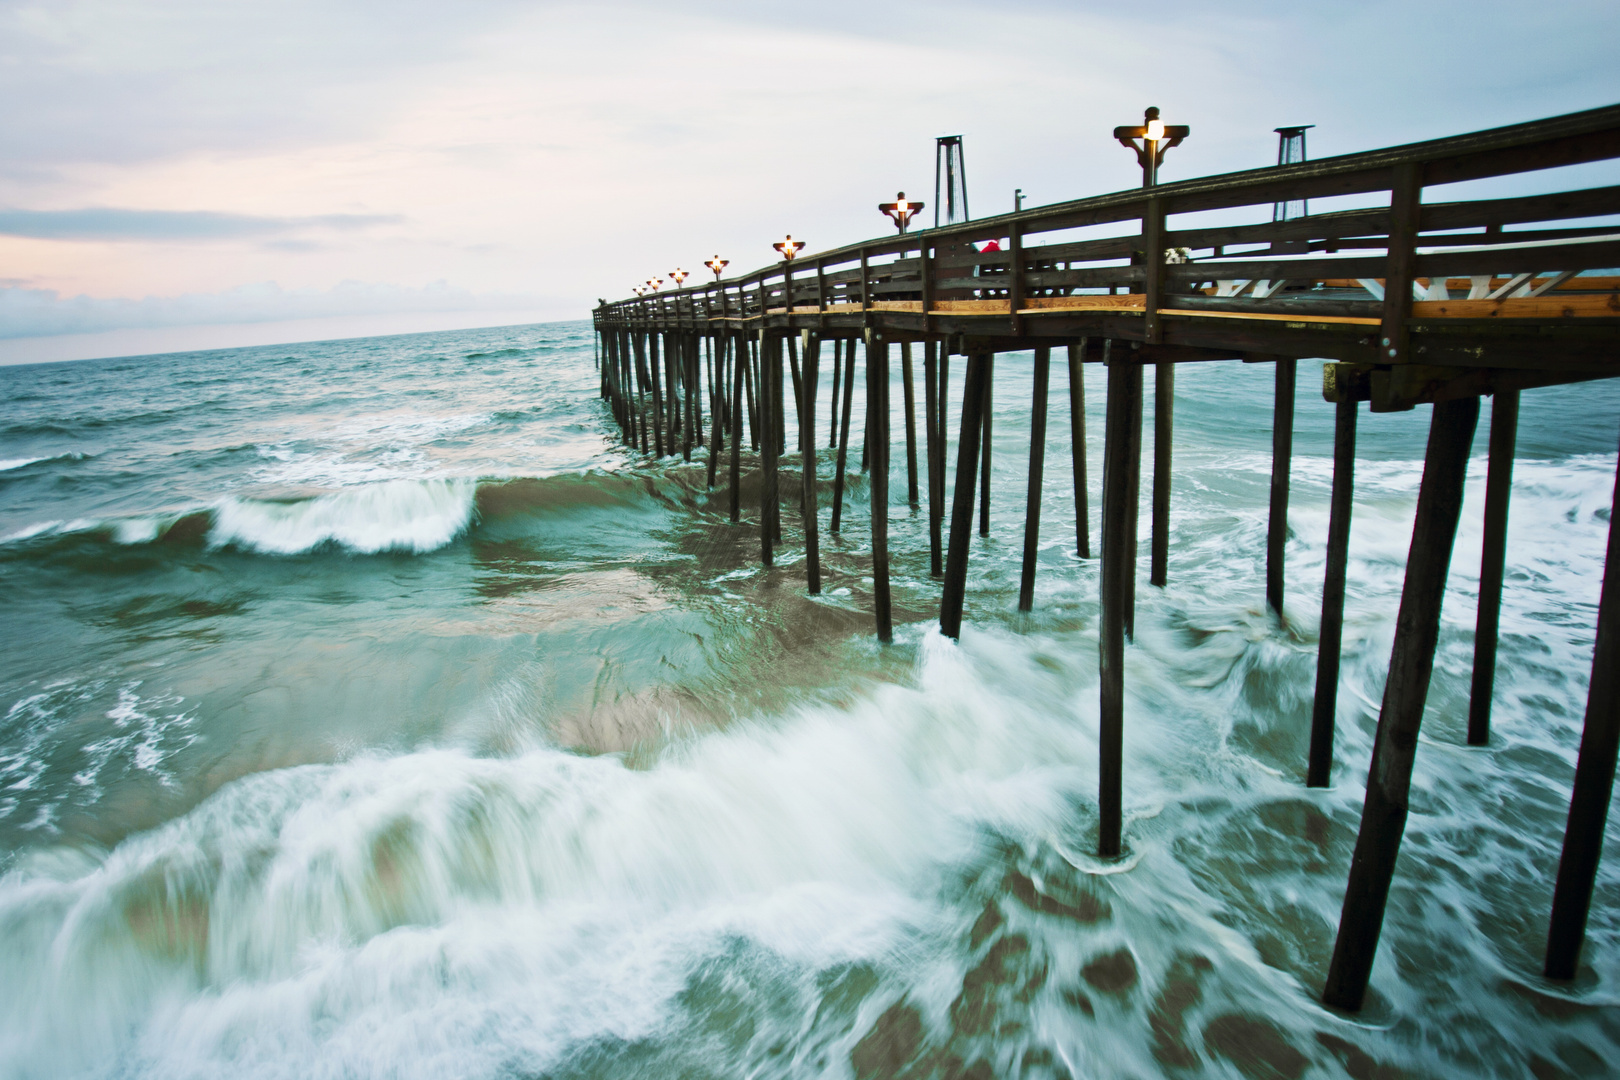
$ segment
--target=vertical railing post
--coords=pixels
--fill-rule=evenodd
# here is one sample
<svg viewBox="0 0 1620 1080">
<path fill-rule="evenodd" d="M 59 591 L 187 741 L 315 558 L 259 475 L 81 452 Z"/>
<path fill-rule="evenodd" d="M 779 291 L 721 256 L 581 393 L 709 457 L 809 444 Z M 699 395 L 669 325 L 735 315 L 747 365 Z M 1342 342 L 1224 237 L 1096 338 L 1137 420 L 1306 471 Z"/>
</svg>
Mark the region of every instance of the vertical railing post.
<svg viewBox="0 0 1620 1080">
<path fill-rule="evenodd" d="M 1164 209 L 1162 200 L 1150 197 L 1145 200 L 1142 231 L 1143 245 L 1144 344 L 1160 344 L 1164 338 L 1159 309 L 1161 305 L 1165 272 L 1164 239 Z"/>
<path fill-rule="evenodd" d="M 1391 185 L 1390 220 L 1378 362 L 1387 364 L 1409 362 L 1407 321 L 1411 312 L 1416 264 L 1416 245 L 1420 226 L 1421 166 L 1413 161 L 1395 165 L 1392 170 Z"/>
</svg>

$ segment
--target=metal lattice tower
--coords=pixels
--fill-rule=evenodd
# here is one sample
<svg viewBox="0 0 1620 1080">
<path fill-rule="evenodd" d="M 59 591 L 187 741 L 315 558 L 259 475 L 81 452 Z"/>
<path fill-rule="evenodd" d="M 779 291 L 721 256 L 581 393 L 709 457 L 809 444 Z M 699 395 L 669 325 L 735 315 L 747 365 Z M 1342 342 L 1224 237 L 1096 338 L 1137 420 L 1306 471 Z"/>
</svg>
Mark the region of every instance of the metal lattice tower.
<svg viewBox="0 0 1620 1080">
<path fill-rule="evenodd" d="M 1274 129 L 1279 136 L 1278 166 L 1304 162 L 1306 158 L 1306 131 L 1315 125 L 1303 125 Z M 1275 203 L 1273 221 L 1284 221 L 1308 216 L 1308 200 L 1301 199 Z"/>
<path fill-rule="evenodd" d="M 965 179 L 965 165 L 961 135 L 936 137 L 935 228 L 970 220 Z"/>
</svg>

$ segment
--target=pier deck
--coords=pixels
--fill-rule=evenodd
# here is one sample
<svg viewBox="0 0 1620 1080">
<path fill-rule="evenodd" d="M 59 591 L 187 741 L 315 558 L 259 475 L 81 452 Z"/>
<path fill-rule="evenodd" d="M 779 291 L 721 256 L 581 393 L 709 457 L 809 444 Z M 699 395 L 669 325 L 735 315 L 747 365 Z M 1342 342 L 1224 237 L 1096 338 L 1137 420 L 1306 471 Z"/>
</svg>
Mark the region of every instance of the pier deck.
<svg viewBox="0 0 1620 1080">
<path fill-rule="evenodd" d="M 991 369 L 997 352 L 1033 350 L 1032 430 L 1044 430 L 1052 349 L 1067 352 L 1079 556 L 1091 557 L 1084 432 L 1084 364 L 1101 361 L 1108 376 L 1101 529 L 1099 854 L 1120 854 L 1124 650 L 1134 628 L 1145 368 L 1155 370 L 1149 585 L 1166 584 L 1175 364 L 1208 360 L 1275 365 L 1273 468 L 1265 596 L 1280 618 L 1297 359 L 1325 359 L 1322 394 L 1337 405 L 1334 473 L 1308 785 L 1329 783 L 1359 402 L 1381 413 L 1434 405 L 1410 552 L 1364 808 L 1324 1000 L 1357 1010 L 1366 991 L 1407 813 L 1409 786 L 1480 397 L 1493 394 L 1470 743 L 1487 743 L 1519 391 L 1620 375 L 1620 185 L 1460 201 L 1435 188 L 1620 158 L 1620 105 L 1430 142 L 1119 192 L 805 255 L 724 281 L 599 306 L 593 315 L 602 346 L 602 390 L 629 442 L 651 453 L 693 453 L 709 416 L 709 482 L 728 453 L 731 521 L 740 523 L 741 442 L 750 439 L 765 475 L 759 518 L 762 560 L 769 565 L 780 537 L 779 456 L 786 451 L 784 410 L 797 408 L 804 460 L 815 460 L 815 392 L 822 344 L 831 343 L 837 453 L 830 528 L 840 528 L 857 342 L 864 346 L 874 507 L 887 506 L 891 345 L 900 345 L 910 501 L 920 496 L 912 347 L 923 348 L 923 446 L 933 574 L 941 579 L 941 630 L 959 635 L 976 501 L 981 534 L 988 528 Z M 1579 959 L 1620 747 L 1620 586 L 1608 572 L 1602 583 L 1588 707 L 1553 905 L 1545 975 L 1570 980 Z M 1045 438 L 1032 439 L 1021 608 L 1032 600 Z M 965 355 L 954 496 L 945 507 L 946 402 L 951 355 Z M 871 515 L 876 633 L 890 638 L 887 514 Z M 820 590 L 815 469 L 806 467 L 803 502 L 809 591 Z M 1288 220 L 1230 224 L 1299 200 L 1364 203 Z M 1607 565 L 1620 567 L 1620 534 L 1611 523 Z"/>
</svg>

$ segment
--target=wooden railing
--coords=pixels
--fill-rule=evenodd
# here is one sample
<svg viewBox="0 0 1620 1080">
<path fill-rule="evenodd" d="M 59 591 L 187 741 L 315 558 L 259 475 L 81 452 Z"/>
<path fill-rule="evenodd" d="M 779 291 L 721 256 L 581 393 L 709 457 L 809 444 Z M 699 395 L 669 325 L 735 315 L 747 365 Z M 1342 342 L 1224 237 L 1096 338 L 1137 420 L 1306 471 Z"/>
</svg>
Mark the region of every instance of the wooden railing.
<svg viewBox="0 0 1620 1080">
<path fill-rule="evenodd" d="M 1377 363 L 1406 363 L 1409 318 L 1514 313 L 1502 304 L 1566 282 L 1533 276 L 1620 267 L 1620 224 L 1523 228 L 1620 214 L 1620 185 L 1518 197 L 1422 203 L 1424 188 L 1620 157 L 1620 105 L 1555 118 L 1383 150 L 1178 182 L 1069 202 L 814 253 L 726 280 L 603 305 L 595 312 L 599 323 L 672 327 L 766 319 L 772 327 L 828 329 L 881 311 L 925 335 L 943 328 L 942 320 L 991 317 L 1010 322 L 1000 333 L 1022 334 L 1031 315 L 1089 309 L 1141 313 L 1139 329 L 1119 335 L 1153 344 L 1163 340 L 1163 312 L 1190 315 L 1301 314 L 1374 322 L 1381 327 Z M 1176 216 L 1246 208 L 1268 211 L 1278 201 L 1386 196 L 1389 204 L 1255 224 L 1173 227 Z M 1118 235 L 1070 240 L 1054 234 L 1106 225 L 1129 226 Z M 1471 308 L 1458 306 L 1445 281 L 1468 277 Z M 1608 315 L 1600 295 L 1565 309 L 1583 315 Z M 1166 262 L 1165 253 L 1184 248 L 1191 261 Z M 1421 306 L 1436 302 L 1454 305 L 1445 312 Z M 988 240 L 1005 249 L 981 253 Z"/>
</svg>

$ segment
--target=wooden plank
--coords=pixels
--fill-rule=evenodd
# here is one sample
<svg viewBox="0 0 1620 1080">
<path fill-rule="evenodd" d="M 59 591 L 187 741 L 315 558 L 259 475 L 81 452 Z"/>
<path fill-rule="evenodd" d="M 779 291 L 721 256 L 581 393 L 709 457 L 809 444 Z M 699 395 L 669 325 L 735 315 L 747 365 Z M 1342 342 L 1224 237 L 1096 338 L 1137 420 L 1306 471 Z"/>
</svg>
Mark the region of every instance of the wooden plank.
<svg viewBox="0 0 1620 1080">
<path fill-rule="evenodd" d="M 1062 297 L 1032 297 L 1025 301 L 1025 307 L 1018 313 L 1027 315 L 1047 312 L 1076 311 L 1105 311 L 1140 314 L 1144 309 L 1146 297 L 1142 294 L 1122 294 L 1118 295 L 1082 295 Z M 1002 303 L 996 301 L 970 303 Z"/>
<path fill-rule="evenodd" d="M 1611 318 L 1620 317 L 1620 291 L 1593 295 L 1554 295 L 1555 291 L 1537 297 L 1506 298 L 1499 300 L 1473 300 L 1413 301 L 1411 317 L 1415 319 L 1458 318 L 1514 318 L 1543 320 L 1604 317 Z"/>
<path fill-rule="evenodd" d="M 1434 660 L 1444 589 L 1462 503 L 1466 468 L 1479 411 L 1477 397 L 1436 404 L 1433 414 L 1410 550 L 1360 826 L 1324 996 L 1327 1005 L 1352 1011 L 1360 1009 L 1375 956 L 1389 890 L 1405 825 L 1412 768 Z"/>
</svg>

